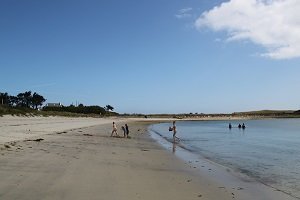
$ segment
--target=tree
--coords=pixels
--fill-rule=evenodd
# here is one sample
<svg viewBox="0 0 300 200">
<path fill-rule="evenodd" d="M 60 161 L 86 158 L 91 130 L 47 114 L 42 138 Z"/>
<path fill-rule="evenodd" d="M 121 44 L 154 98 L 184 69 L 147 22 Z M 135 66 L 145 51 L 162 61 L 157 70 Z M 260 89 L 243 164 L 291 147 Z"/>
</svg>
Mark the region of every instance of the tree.
<svg viewBox="0 0 300 200">
<path fill-rule="evenodd" d="M 78 105 L 79 108 L 83 108 L 84 106 L 82 103 Z"/>
<path fill-rule="evenodd" d="M 17 106 L 21 107 L 25 107 L 29 108 L 32 104 L 32 96 L 31 91 L 27 91 L 23 93 L 19 93 L 17 96 L 18 99 Z"/>
<path fill-rule="evenodd" d="M 17 95 L 16 102 L 16 106 L 19 107 L 25 107 L 26 104 L 25 99 L 25 94 L 24 93 L 20 93 Z"/>
<path fill-rule="evenodd" d="M 114 109 L 115 108 L 110 105 L 106 105 L 105 107 L 106 111 L 113 111 Z"/>
<path fill-rule="evenodd" d="M 11 107 L 16 106 L 17 106 L 19 101 L 18 97 L 14 96 L 10 96 L 10 101 L 9 106 L 13 106 Z"/>
<path fill-rule="evenodd" d="M 27 108 L 31 107 L 29 106 L 32 105 L 32 95 L 31 91 L 26 91 L 24 94 L 25 105 Z"/>
<path fill-rule="evenodd" d="M 32 108 L 37 109 L 38 107 L 43 105 L 43 104 L 46 100 L 44 97 L 35 92 L 32 96 L 31 101 Z"/>
<path fill-rule="evenodd" d="M 10 95 L 9 97 L 8 93 L 0 93 L 0 104 L 9 105 L 10 103 Z"/>
<path fill-rule="evenodd" d="M 44 97 L 35 92 L 32 96 L 32 91 L 25 91 L 27 92 L 17 94 L 17 97 L 11 97 L 11 106 L 16 105 L 14 106 L 20 107 L 24 107 L 28 108 L 33 107 L 31 108 L 37 109 L 38 107 L 43 105 L 43 104 L 46 100 Z"/>
</svg>

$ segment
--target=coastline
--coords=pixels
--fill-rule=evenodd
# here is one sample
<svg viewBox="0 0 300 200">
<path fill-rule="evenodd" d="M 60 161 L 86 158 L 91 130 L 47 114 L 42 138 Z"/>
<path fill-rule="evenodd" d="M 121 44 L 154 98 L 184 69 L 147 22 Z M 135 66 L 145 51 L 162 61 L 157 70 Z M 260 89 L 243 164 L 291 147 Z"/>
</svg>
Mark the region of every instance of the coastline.
<svg viewBox="0 0 300 200">
<path fill-rule="evenodd" d="M 190 168 L 197 169 L 196 174 L 202 178 L 200 179 L 207 179 L 207 182 L 212 182 L 216 190 L 221 189 L 232 192 L 232 194 L 235 194 L 235 199 L 260 199 L 264 200 L 268 199 L 272 200 L 293 199 L 300 199 L 285 192 L 257 180 L 253 177 L 251 177 L 241 172 L 217 163 L 198 154 L 186 148 L 180 144 L 175 144 L 168 140 L 158 133 L 149 127 L 149 131 L 154 139 L 162 146 L 168 151 L 173 153 L 177 157 L 183 161 Z"/>
<path fill-rule="evenodd" d="M 63 118 L 51 123 L 41 123 L 40 118 L 36 121 L 31 118 L 27 119 L 32 123 L 23 123 L 25 119 L 13 118 L 12 126 L 17 133 L 29 127 L 33 130 L 44 130 L 30 136 L 30 140 L 19 136 L 17 141 L 9 142 L 10 148 L 2 148 L 0 158 L 0 176 L 3 177 L 0 182 L 0 199 L 114 199 L 179 199 L 207 199 L 211 200 L 218 199 L 250 199 L 295 199 L 280 192 L 251 180 L 236 176 L 223 167 L 203 159 L 186 157 L 190 160 L 183 160 L 174 155 L 171 149 L 167 150 L 152 138 L 148 130 L 148 125 L 164 121 L 170 121 L 175 119 L 131 119 L 117 118 L 101 119 L 93 124 L 89 124 L 78 121 L 71 122 Z M 131 139 L 109 137 L 112 121 L 116 121 L 120 132 L 121 124 L 129 123 Z M 64 124 L 64 131 L 58 124 Z M 48 117 L 45 122 L 53 120 Z M 34 139 L 44 139 L 38 142 Z M 11 134 L 12 129 L 6 130 Z M 10 126 L 1 127 L 2 130 Z M 181 151 L 177 146 L 177 151 Z"/>
</svg>

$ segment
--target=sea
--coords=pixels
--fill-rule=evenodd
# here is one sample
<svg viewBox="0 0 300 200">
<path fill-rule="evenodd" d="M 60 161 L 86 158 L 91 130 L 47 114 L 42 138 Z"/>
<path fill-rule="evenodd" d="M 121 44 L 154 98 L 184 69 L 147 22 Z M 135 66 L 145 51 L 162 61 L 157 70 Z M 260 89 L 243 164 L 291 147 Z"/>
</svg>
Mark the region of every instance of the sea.
<svg viewBox="0 0 300 200">
<path fill-rule="evenodd" d="M 300 198 L 300 119 L 265 119 L 261 120 L 215 121 L 176 121 L 178 139 L 176 142 L 185 150 L 200 156 L 218 164 L 225 166 L 255 179 L 260 182 L 282 191 L 295 197 Z M 173 132 L 169 131 L 169 127 L 173 125 L 171 123 L 163 123 L 155 124 L 149 127 L 149 131 L 157 137 L 167 142 L 172 142 L 172 136 Z M 237 125 L 244 123 L 247 127 L 244 129 L 239 129 Z M 232 129 L 229 129 L 229 123 L 232 123 Z"/>
</svg>

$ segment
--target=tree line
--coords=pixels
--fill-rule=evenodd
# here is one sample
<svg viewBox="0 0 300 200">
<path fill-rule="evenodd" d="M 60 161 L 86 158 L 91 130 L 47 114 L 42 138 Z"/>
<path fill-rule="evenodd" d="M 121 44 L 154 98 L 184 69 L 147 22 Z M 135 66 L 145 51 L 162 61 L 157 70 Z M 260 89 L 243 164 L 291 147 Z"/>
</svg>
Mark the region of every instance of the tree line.
<svg viewBox="0 0 300 200">
<path fill-rule="evenodd" d="M 92 106 L 85 106 L 82 104 L 77 105 L 79 106 L 75 106 L 72 104 L 68 106 L 63 106 L 63 105 L 55 107 L 46 106 L 42 107 L 44 102 L 47 100 L 41 95 L 35 92 L 33 94 L 31 91 L 27 91 L 23 93 L 20 93 L 16 96 L 9 95 L 6 91 L 5 93 L 0 92 L 0 105 L 3 105 L 14 108 L 25 108 L 34 109 L 36 110 L 40 108 L 43 111 L 67 112 L 74 113 L 86 114 L 109 115 L 118 115 L 118 113 L 112 112 L 115 108 L 110 105 L 106 105 L 105 107 L 97 106 L 98 105 Z"/>
<path fill-rule="evenodd" d="M 46 100 L 43 96 L 35 92 L 33 94 L 31 91 L 27 91 L 23 93 L 20 93 L 16 96 L 9 95 L 6 91 L 5 93 L 0 92 L 0 104 L 5 105 L 12 107 L 23 108 L 28 108 L 37 109 L 41 107 Z"/>
<path fill-rule="evenodd" d="M 43 111 L 49 111 L 66 112 L 74 113 L 87 114 L 96 114 L 105 115 L 107 114 L 106 110 L 102 107 L 98 106 L 85 106 L 82 104 L 75 106 L 71 104 L 70 106 L 52 107 L 47 107 L 47 106 L 43 108 Z"/>
</svg>

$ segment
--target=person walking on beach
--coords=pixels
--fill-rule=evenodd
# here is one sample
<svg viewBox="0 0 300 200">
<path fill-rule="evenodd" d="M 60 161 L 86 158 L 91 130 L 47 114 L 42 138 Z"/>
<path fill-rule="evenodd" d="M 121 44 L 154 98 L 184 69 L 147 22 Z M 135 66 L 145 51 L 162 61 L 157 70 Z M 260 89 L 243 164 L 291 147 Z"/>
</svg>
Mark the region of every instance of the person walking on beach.
<svg viewBox="0 0 300 200">
<path fill-rule="evenodd" d="M 177 139 L 176 135 L 177 131 L 176 127 L 176 123 L 177 122 L 173 121 L 173 128 L 172 126 L 173 134 L 173 142 L 175 142 L 176 137 Z"/>
<path fill-rule="evenodd" d="M 127 138 L 129 137 L 129 128 L 127 124 L 125 124 L 125 126 Z"/>
<path fill-rule="evenodd" d="M 118 136 L 117 130 L 117 127 L 114 121 L 113 124 L 113 129 L 111 134 L 111 138 L 115 132 L 116 136 Z"/>
</svg>

